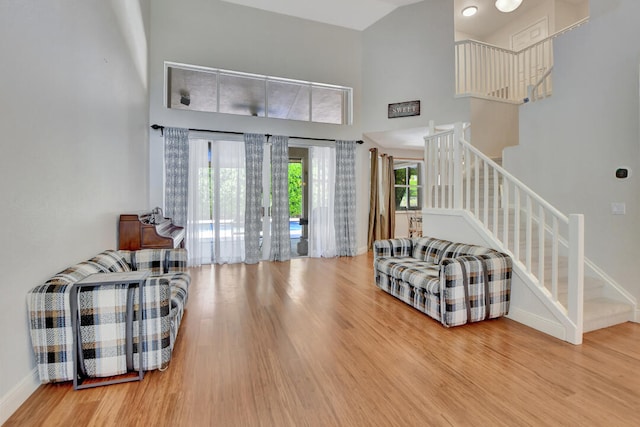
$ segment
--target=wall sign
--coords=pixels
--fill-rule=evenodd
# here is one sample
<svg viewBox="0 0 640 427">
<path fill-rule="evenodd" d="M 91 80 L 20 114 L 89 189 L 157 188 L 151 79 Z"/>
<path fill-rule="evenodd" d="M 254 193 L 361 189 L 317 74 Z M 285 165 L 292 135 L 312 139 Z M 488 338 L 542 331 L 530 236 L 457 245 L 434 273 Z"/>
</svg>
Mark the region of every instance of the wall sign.
<svg viewBox="0 0 640 427">
<path fill-rule="evenodd" d="M 402 117 L 415 116 L 420 115 L 420 100 L 412 101 L 398 103 L 388 104 L 388 118 L 395 118 Z"/>
</svg>

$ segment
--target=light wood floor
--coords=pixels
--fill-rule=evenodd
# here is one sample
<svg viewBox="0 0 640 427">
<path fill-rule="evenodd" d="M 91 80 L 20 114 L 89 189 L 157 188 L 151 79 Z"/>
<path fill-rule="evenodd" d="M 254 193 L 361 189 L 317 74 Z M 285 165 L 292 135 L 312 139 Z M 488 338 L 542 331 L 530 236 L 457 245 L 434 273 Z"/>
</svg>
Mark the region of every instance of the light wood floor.
<svg viewBox="0 0 640 427">
<path fill-rule="evenodd" d="M 41 386 L 9 420 L 5 426 L 135 426 L 547 426 L 638 426 L 640 421 L 640 325 L 630 323 L 586 334 L 583 346 L 568 345 L 505 318 L 449 329 L 376 288 L 372 282 L 371 256 L 323 260 L 299 258 L 288 263 L 263 263 L 251 266 L 237 264 L 193 269 L 189 301 L 169 370 L 148 372 L 143 381 L 74 392 L 70 384 Z"/>
</svg>

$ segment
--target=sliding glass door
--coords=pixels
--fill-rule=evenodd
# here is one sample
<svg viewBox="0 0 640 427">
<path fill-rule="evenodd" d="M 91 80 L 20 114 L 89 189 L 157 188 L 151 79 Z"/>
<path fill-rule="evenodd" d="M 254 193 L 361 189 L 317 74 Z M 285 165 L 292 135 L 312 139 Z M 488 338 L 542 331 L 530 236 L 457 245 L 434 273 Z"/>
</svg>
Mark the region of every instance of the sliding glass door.
<svg viewBox="0 0 640 427">
<path fill-rule="evenodd" d="M 189 252 L 190 265 L 245 262 L 245 240 L 246 178 L 244 145 L 241 141 L 190 139 L 189 198 L 186 245 Z M 288 209 L 291 256 L 335 256 L 335 240 L 333 222 L 333 196 L 335 169 L 335 150 L 331 147 L 289 147 L 288 177 L 289 205 Z M 262 231 L 260 236 L 261 260 L 269 260 L 272 242 L 271 151 L 268 143 L 264 150 L 262 169 Z"/>
<path fill-rule="evenodd" d="M 190 185 L 187 230 L 187 247 L 192 265 L 215 263 L 229 263 L 242 262 L 244 258 L 245 170 L 244 146 L 236 141 L 212 141 L 193 139 L 190 142 Z"/>
</svg>

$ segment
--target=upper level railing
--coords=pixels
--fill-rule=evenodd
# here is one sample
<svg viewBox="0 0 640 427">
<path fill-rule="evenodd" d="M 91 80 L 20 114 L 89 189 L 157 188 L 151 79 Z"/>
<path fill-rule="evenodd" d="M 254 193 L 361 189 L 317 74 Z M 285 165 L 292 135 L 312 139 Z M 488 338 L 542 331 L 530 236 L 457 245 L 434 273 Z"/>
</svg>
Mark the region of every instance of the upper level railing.
<svg viewBox="0 0 640 427">
<path fill-rule="evenodd" d="M 531 99 L 529 92 L 530 87 L 536 87 L 535 97 L 539 99 L 550 95 L 552 91 L 552 80 L 550 72 L 553 66 L 553 39 L 558 36 L 587 22 L 589 18 L 585 18 L 550 36 L 520 51 L 515 51 L 474 40 L 463 40 L 455 43 L 456 91 L 456 96 L 474 96 L 516 103 L 521 103 Z"/>
<path fill-rule="evenodd" d="M 583 251 L 583 215 L 571 215 L 567 217 L 492 160 L 483 154 L 465 140 L 462 125 L 458 123 L 454 130 L 437 133 L 433 130 L 425 138 L 425 163 L 427 172 L 424 199 L 426 209 L 452 209 L 465 210 L 473 214 L 493 237 L 502 244 L 504 251 L 508 252 L 534 283 L 569 320 L 570 330 L 568 341 L 578 344 L 582 341 L 584 256 Z"/>
<path fill-rule="evenodd" d="M 522 102 L 527 96 L 527 88 L 537 83 L 542 75 L 553 65 L 553 52 L 552 39 L 548 38 L 521 51 L 517 52 L 473 40 L 460 41 L 455 43 L 456 82 L 456 95 L 463 96 L 474 96 L 511 102 Z"/>
</svg>

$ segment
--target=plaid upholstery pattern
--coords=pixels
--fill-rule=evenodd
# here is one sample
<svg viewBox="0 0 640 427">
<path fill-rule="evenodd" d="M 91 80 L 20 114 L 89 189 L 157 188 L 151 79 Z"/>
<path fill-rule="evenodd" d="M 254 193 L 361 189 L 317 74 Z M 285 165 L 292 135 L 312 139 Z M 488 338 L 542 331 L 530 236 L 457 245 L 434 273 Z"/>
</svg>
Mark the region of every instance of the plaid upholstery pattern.
<svg viewBox="0 0 640 427">
<path fill-rule="evenodd" d="M 442 323 L 445 327 L 450 327 L 502 316 L 508 313 L 510 297 L 511 273 L 511 258 L 505 254 L 487 248 L 425 237 L 413 239 L 413 250 L 410 256 L 392 256 L 393 250 L 389 249 L 398 246 L 394 241 L 380 241 L 374 243 L 374 260 L 375 282 L 378 287 Z M 440 259 L 439 263 L 425 260 Z M 411 247 L 405 243 L 403 247 Z"/>
<path fill-rule="evenodd" d="M 125 259 L 128 258 L 132 271 L 148 270 L 154 275 L 185 271 L 187 266 L 187 251 L 183 248 L 175 249 L 144 249 L 136 251 L 119 251 Z"/>
<path fill-rule="evenodd" d="M 107 250 L 96 256 L 88 262 L 93 262 L 98 264 L 105 268 L 110 272 L 126 272 L 131 271 L 130 265 L 121 254 L 117 251 L 111 250 Z"/>
<path fill-rule="evenodd" d="M 447 258 L 456 258 L 460 256 L 471 255 L 484 255 L 489 253 L 494 252 L 492 249 L 480 246 L 472 245 L 461 243 L 452 243 L 442 252 L 442 256 L 439 261 L 441 261 Z"/>
<path fill-rule="evenodd" d="M 413 247 L 413 240 L 406 238 L 397 239 L 379 240 L 374 242 L 373 248 L 374 254 L 374 258 L 395 256 L 402 257 L 406 257 L 411 255 Z"/>
<path fill-rule="evenodd" d="M 188 287 L 190 283 L 190 276 L 185 272 L 178 272 L 165 275 L 170 277 L 171 289 L 171 349 L 173 349 L 179 328 L 184 312 L 188 297 Z"/>
<path fill-rule="evenodd" d="M 509 309 L 511 277 L 512 272 L 511 258 L 504 254 L 495 252 L 489 254 L 473 256 L 464 256 L 453 259 L 444 259 L 443 264 L 443 274 L 444 282 L 441 294 L 441 311 L 446 314 L 441 319 L 443 325 L 451 327 L 473 322 L 499 317 L 508 313 Z"/>
<path fill-rule="evenodd" d="M 412 257 L 431 263 L 438 264 L 442 259 L 444 254 L 448 247 L 452 245 L 452 242 L 428 237 L 416 238 L 414 242 Z"/>
<path fill-rule="evenodd" d="M 46 383 L 73 380 L 73 332 L 71 326 L 70 293 L 74 283 L 94 273 L 116 271 L 129 271 L 136 254 L 126 251 L 105 251 L 88 261 L 82 262 L 55 275 L 42 285 L 33 288 L 28 295 L 28 306 L 31 329 L 30 333 L 41 382 Z M 148 278 L 143 289 L 145 297 L 142 348 L 143 370 L 163 369 L 167 367 L 171 357 L 171 353 L 187 300 L 190 277 L 186 270 L 186 250 L 178 249 L 175 254 L 170 250 L 153 250 L 154 254 L 143 253 L 142 261 L 135 266 L 142 270 L 145 265 L 154 266 L 171 272 L 167 274 L 153 275 Z M 115 285 L 104 286 L 79 292 L 79 310 L 82 321 L 80 330 L 82 350 L 80 357 L 83 362 L 80 368 L 89 376 L 111 376 L 127 372 L 125 349 L 125 317 L 127 296 L 123 286 Z M 140 341 L 137 310 L 139 305 L 139 291 L 132 292 L 134 308 L 133 331 L 134 369 L 138 369 Z"/>
<path fill-rule="evenodd" d="M 81 318 L 80 330 L 82 350 L 80 356 L 83 361 L 79 364 L 83 373 L 90 376 L 109 376 L 122 374 L 127 372 L 126 359 L 126 330 L 127 288 L 119 285 L 107 285 L 89 291 L 84 289 L 78 293 L 78 306 Z"/>
<path fill-rule="evenodd" d="M 48 283 L 37 287 L 31 290 L 28 295 L 28 303 L 30 319 L 30 335 L 41 382 L 46 383 L 54 381 L 73 380 L 73 342 L 68 293 L 70 287 L 67 283 L 61 284 Z"/>
<path fill-rule="evenodd" d="M 390 274 L 386 274 L 375 268 L 375 277 L 376 285 L 383 290 L 417 309 L 435 319 L 440 321 L 440 302 L 438 293 L 430 293 L 424 288 L 416 287 L 405 281 Z M 427 264 L 422 261 L 416 260 L 412 263 L 405 257 L 406 265 L 416 266 L 420 263 Z M 439 278 L 436 277 L 427 287 L 432 287 L 434 283 L 439 288 Z M 385 264 L 386 259 L 380 263 Z"/>
<path fill-rule="evenodd" d="M 429 293 L 436 294 L 439 292 L 439 265 L 433 264 L 410 257 L 387 257 L 377 259 L 374 264 L 376 270 L 382 274 L 396 278 L 403 282 L 408 283 L 411 287 L 425 290 Z"/>
</svg>

